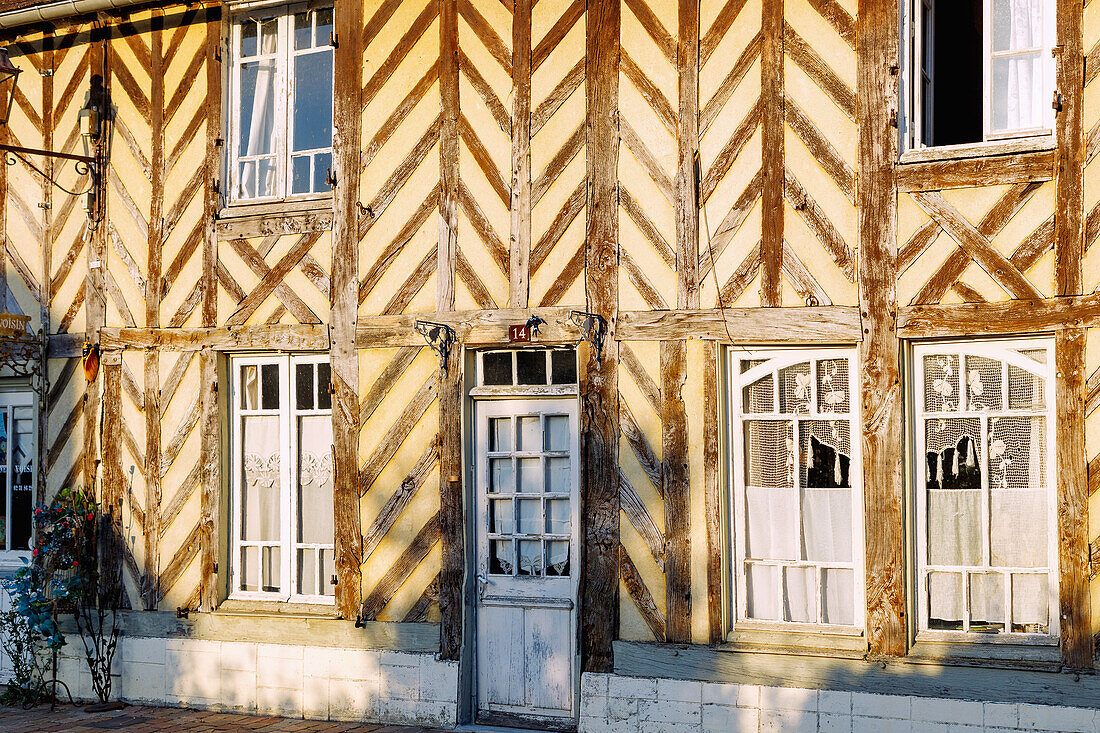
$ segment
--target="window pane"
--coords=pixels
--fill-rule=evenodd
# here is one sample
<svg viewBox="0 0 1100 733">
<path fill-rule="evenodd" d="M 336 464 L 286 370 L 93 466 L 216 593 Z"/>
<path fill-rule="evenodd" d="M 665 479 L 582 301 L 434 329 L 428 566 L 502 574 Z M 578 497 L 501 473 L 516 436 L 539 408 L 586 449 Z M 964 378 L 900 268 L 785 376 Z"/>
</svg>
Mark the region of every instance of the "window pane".
<svg viewBox="0 0 1100 733">
<path fill-rule="evenodd" d="M 517 459 L 517 467 L 519 475 L 517 482 L 518 486 L 517 490 L 522 493 L 541 493 L 543 489 L 540 467 L 540 459 L 536 458 Z"/>
<path fill-rule="evenodd" d="M 318 409 L 327 410 L 331 410 L 331 365 L 326 361 L 317 364 L 317 399 Z"/>
<path fill-rule="evenodd" d="M 518 417 L 517 451 L 537 451 L 541 450 L 543 444 L 541 423 L 539 415 L 533 416 Z"/>
<path fill-rule="evenodd" d="M 567 451 L 569 448 L 569 417 L 566 415 L 546 415 L 545 451 Z"/>
<path fill-rule="evenodd" d="M 800 526 L 797 509 L 797 494 L 795 489 L 776 489 L 748 487 L 746 491 L 746 556 L 753 559 L 788 560 L 801 560 Z"/>
<path fill-rule="evenodd" d="M 746 567 L 746 587 L 747 615 L 751 618 L 769 620 L 779 620 L 778 591 L 777 585 L 778 579 L 778 568 L 773 566 L 762 566 L 749 563 Z"/>
<path fill-rule="evenodd" d="M 571 350 L 556 350 L 551 352 L 551 380 L 553 384 L 577 384 L 576 359 L 575 352 Z"/>
<path fill-rule="evenodd" d="M 958 409 L 959 390 L 959 358 L 955 355 L 930 355 L 923 358 L 924 381 L 924 410 L 931 412 L 952 411 Z"/>
<path fill-rule="evenodd" d="M 975 356 L 965 356 L 966 372 L 966 397 L 967 409 L 971 411 L 1001 409 L 1002 405 L 1002 363 L 997 360 Z"/>
<path fill-rule="evenodd" d="M 973 631 L 1003 631 L 1005 626 L 1005 576 L 998 573 L 972 573 L 969 577 L 970 611 L 970 624 Z"/>
<path fill-rule="evenodd" d="M 509 493 L 513 492 L 512 458 L 495 458 L 489 460 L 490 466 L 490 480 L 489 491 L 493 493 Z"/>
<path fill-rule="evenodd" d="M 545 542 L 546 550 L 546 576 L 568 576 L 570 571 L 569 566 L 569 542 L 564 540 L 558 540 Z"/>
<path fill-rule="evenodd" d="M 1045 567 L 1047 563 L 1048 539 L 1048 523 L 1046 491 L 1002 490 L 991 490 L 990 501 L 991 518 L 990 523 L 990 563 L 996 567 Z"/>
<path fill-rule="evenodd" d="M 279 417 L 266 415 L 242 417 L 242 462 L 243 470 L 241 496 L 241 538 L 245 540 L 262 541 L 278 541 L 281 537 L 279 532 L 281 500 Z"/>
<path fill-rule="evenodd" d="M 929 611 L 929 629 L 958 630 L 962 629 L 966 605 L 964 586 L 964 575 L 960 573 L 952 573 L 932 572 L 927 575 Z"/>
<path fill-rule="evenodd" d="M 571 488 L 571 483 L 570 460 L 568 457 L 548 457 L 546 460 L 546 491 L 550 493 L 569 493 Z"/>
<path fill-rule="evenodd" d="M 808 567 L 786 567 L 784 574 L 784 599 L 785 603 L 784 616 L 785 620 L 796 622 L 816 622 L 816 568 Z"/>
<path fill-rule="evenodd" d="M 541 500 L 537 499 L 517 499 L 517 534 L 527 535 L 536 534 L 541 534 L 542 521 L 541 514 Z"/>
<path fill-rule="evenodd" d="M 295 50 L 309 49 L 312 45 L 313 28 L 312 30 L 312 13 L 306 12 L 299 12 L 294 15 L 294 46 Z"/>
<path fill-rule="evenodd" d="M 323 192 L 331 190 L 328 180 L 332 167 L 332 158 L 330 153 L 318 153 L 313 156 L 314 160 L 313 167 L 313 192 Z"/>
<path fill-rule="evenodd" d="M 315 11 L 316 33 L 314 45 L 318 47 L 325 46 L 330 44 L 333 27 L 333 9 L 331 8 L 322 8 Z"/>
<path fill-rule="evenodd" d="M 298 530 L 299 541 L 307 543 L 331 544 L 333 540 L 333 527 L 334 513 L 333 494 L 332 421 L 328 415 L 313 415 L 299 418 L 298 427 L 299 465 Z"/>
<path fill-rule="evenodd" d="M 1041 54 L 1028 54 L 1015 57 L 992 59 L 992 129 L 999 131 L 1039 127 L 1042 123 L 1042 104 L 1049 99 L 1049 92 L 1044 94 Z"/>
<path fill-rule="evenodd" d="M 508 535 L 513 534 L 513 499 L 503 499 L 489 501 L 489 532 L 496 534 L 503 534 Z"/>
<path fill-rule="evenodd" d="M 993 0 L 991 21 L 992 35 L 992 47 L 994 52 L 1033 47 L 1042 45 L 1042 0 Z"/>
<path fill-rule="evenodd" d="M 515 567 L 513 552 L 513 540 L 494 540 L 490 542 L 490 551 L 489 570 L 490 574 L 512 575 Z"/>
<path fill-rule="evenodd" d="M 11 546 L 11 550 L 25 550 L 30 548 L 34 499 L 34 481 L 35 437 L 33 423 L 33 412 L 29 407 L 14 408 L 12 424 L 12 465 Z"/>
<path fill-rule="evenodd" d="M 811 386 L 810 363 L 804 362 L 780 370 L 779 375 L 780 393 L 779 391 L 780 405 L 779 411 L 787 414 L 808 413 L 810 408 Z"/>
<path fill-rule="evenodd" d="M 249 591 L 260 591 L 260 573 L 259 569 L 260 547 L 241 547 L 240 590 Z"/>
<path fill-rule="evenodd" d="M 500 417 L 498 418 L 490 418 L 489 423 L 489 450 L 492 452 L 506 452 L 511 450 L 512 443 L 511 426 L 511 419 L 507 417 Z"/>
<path fill-rule="evenodd" d="M 982 519 L 981 498 L 981 472 L 978 454 L 980 422 L 976 419 L 930 420 L 926 425 L 927 473 L 927 499 L 928 563 L 942 565 L 971 565 L 981 562 L 981 523 Z"/>
<path fill-rule="evenodd" d="M 255 365 L 242 365 L 240 373 L 241 407 L 248 410 L 259 409 L 259 384 L 258 367 Z"/>
<path fill-rule="evenodd" d="M 747 413 L 769 413 L 775 411 L 774 396 L 774 385 L 773 378 L 770 374 L 743 388 L 743 399 L 742 412 Z"/>
<path fill-rule="evenodd" d="M 1046 486 L 1046 417 L 1037 416 L 1033 417 L 1002 417 L 990 419 L 989 452 L 989 486 L 994 489 L 1014 488 L 1018 489 L 1037 488 Z"/>
<path fill-rule="evenodd" d="M 293 156 L 291 166 L 292 178 L 291 193 L 306 193 L 310 192 L 311 178 L 311 156 Z"/>
<path fill-rule="evenodd" d="M 1009 387 L 1008 391 L 1009 409 L 1043 410 L 1045 406 L 1044 379 L 1026 370 L 1010 364 L 1008 368 Z"/>
<path fill-rule="evenodd" d="M 1048 578 L 1047 574 L 1013 574 L 1011 579 L 1012 587 L 1012 617 L 1013 631 L 1027 633 L 1048 633 L 1049 616 L 1048 605 L 1049 599 Z"/>
<path fill-rule="evenodd" d="M 512 354 L 508 352 L 490 352 L 482 355 L 483 383 L 486 385 L 512 385 Z"/>
<path fill-rule="evenodd" d="M 7 526 L 7 468 L 9 437 L 9 424 L 10 414 L 8 410 L 0 409 L 0 549 L 9 549 L 5 547 Z"/>
<path fill-rule="evenodd" d="M 331 147 L 332 139 L 333 92 L 332 85 L 332 51 L 327 51 L 301 55 L 294 58 L 294 89 L 293 112 L 294 137 L 292 150 L 299 151 Z"/>
<path fill-rule="evenodd" d="M 280 589 L 281 567 L 281 552 L 280 548 L 276 546 L 261 548 L 261 589 L 266 592 L 278 592 Z"/>
<path fill-rule="evenodd" d="M 319 571 L 317 559 L 318 550 L 309 548 L 297 550 L 297 593 L 304 595 L 319 595 L 319 588 L 323 587 L 319 582 Z"/>
<path fill-rule="evenodd" d="M 516 359 L 518 383 L 526 385 L 543 385 L 547 384 L 546 373 L 546 352 L 542 350 L 521 350 L 516 352 Z"/>
<path fill-rule="evenodd" d="M 855 572 L 850 569 L 841 569 L 827 568 L 822 571 L 821 607 L 822 615 L 821 622 L 829 624 L 851 625 L 855 623 L 854 593 L 855 583 Z"/>
<path fill-rule="evenodd" d="M 278 364 L 265 364 L 260 367 L 261 377 L 262 409 L 267 410 L 279 409 L 280 405 L 279 394 L 280 368 Z"/>
<path fill-rule="evenodd" d="M 825 413 L 846 413 L 850 411 L 849 379 L 848 363 L 847 359 L 833 359 L 817 362 L 817 377 L 818 411 Z"/>
<path fill-rule="evenodd" d="M 850 457 L 851 453 L 850 424 L 845 420 L 834 420 L 830 421 L 799 422 L 802 463 L 800 475 L 800 486 L 819 489 L 850 487 Z"/>
<path fill-rule="evenodd" d="M 522 576 L 532 576 L 541 574 L 542 566 L 542 544 L 540 540 L 522 540 L 518 542 L 518 574 Z"/>
<path fill-rule="evenodd" d="M 302 410 L 310 410 L 314 408 L 314 364 L 297 364 L 295 369 L 296 403 L 297 409 Z"/>
<path fill-rule="evenodd" d="M 256 156 L 273 153 L 275 149 L 275 97 L 276 63 L 273 59 L 248 62 L 241 64 L 240 115 L 240 144 L 239 155 L 244 156 Z"/>
<path fill-rule="evenodd" d="M 795 483 L 795 459 L 794 440 L 792 423 L 788 421 L 745 421 L 745 458 L 746 484 L 750 486 L 769 487 L 793 487 Z"/>
<path fill-rule="evenodd" d="M 570 502 L 566 499 L 549 499 L 546 503 L 546 534 L 568 535 L 570 530 Z"/>
</svg>

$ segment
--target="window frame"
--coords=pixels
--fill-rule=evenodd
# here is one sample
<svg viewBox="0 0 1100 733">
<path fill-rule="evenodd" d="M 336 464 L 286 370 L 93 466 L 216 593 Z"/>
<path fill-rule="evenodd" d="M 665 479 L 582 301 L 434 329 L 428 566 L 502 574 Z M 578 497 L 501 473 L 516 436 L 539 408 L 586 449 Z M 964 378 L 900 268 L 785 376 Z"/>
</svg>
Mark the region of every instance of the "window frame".
<svg viewBox="0 0 1100 733">
<path fill-rule="evenodd" d="M 901 5 L 902 75 L 901 99 L 908 114 L 903 115 L 904 127 L 900 132 L 902 154 L 909 151 L 949 149 L 1005 143 L 1053 136 L 1056 120 L 1053 108 L 1040 98 L 1040 106 L 1043 112 L 1043 122 L 1040 126 L 995 132 L 991 129 L 993 100 L 992 89 L 992 0 L 982 0 L 982 125 L 983 135 L 981 140 L 950 145 L 925 145 L 923 141 L 925 123 L 931 124 L 932 119 L 922 103 L 921 83 L 925 68 L 925 39 L 934 38 L 934 21 L 932 31 L 925 30 L 922 11 L 925 6 L 930 7 L 930 17 L 934 19 L 936 0 L 906 0 Z M 1043 45 L 1039 50 L 1042 70 L 1044 91 L 1052 94 L 1057 91 L 1056 61 L 1051 52 L 1057 45 L 1056 22 L 1056 8 L 1052 0 L 1043 0 Z M 932 50 L 930 90 L 935 88 L 935 54 Z"/>
<path fill-rule="evenodd" d="M 731 346 L 726 349 L 725 359 L 726 389 L 726 455 L 728 524 L 723 533 L 728 546 L 729 569 L 725 574 L 729 587 L 725 601 L 728 605 L 727 622 L 727 638 L 744 631 L 817 634 L 839 636 L 862 636 L 865 630 L 866 588 L 864 556 L 864 520 L 858 349 L 853 346 L 823 347 L 768 347 L 760 348 Z M 739 371 L 739 361 L 750 358 L 769 361 L 768 371 L 777 371 L 797 363 L 841 359 L 848 361 L 849 413 L 829 413 L 842 416 L 850 425 L 849 479 L 852 505 L 852 559 L 850 563 L 776 560 L 767 563 L 779 566 L 806 566 L 818 568 L 838 566 L 852 569 L 854 578 L 853 599 L 853 623 L 848 625 L 776 620 L 752 619 L 747 616 L 747 584 L 745 571 L 747 538 L 744 463 L 745 436 L 743 427 L 746 417 L 751 420 L 756 414 L 742 412 L 743 390 L 749 383 Z M 820 576 L 818 580 L 817 616 L 821 615 Z M 804 416 L 809 421 L 819 419 L 814 410 Z M 812 379 L 812 394 L 816 396 L 816 379 Z M 782 594 L 782 581 L 780 577 L 779 587 Z"/>
<path fill-rule="evenodd" d="M 229 500 L 230 551 L 228 600 L 279 601 L 292 603 L 334 605 L 336 595 L 302 594 L 297 592 L 297 551 L 299 547 L 309 547 L 317 543 L 299 543 L 297 539 L 298 477 L 296 473 L 298 450 L 297 418 L 302 415 L 331 415 L 331 409 L 298 410 L 296 402 L 296 365 L 329 363 L 329 355 L 325 353 L 304 353 L 300 354 L 266 354 L 234 355 L 229 358 L 229 415 L 231 422 L 229 449 L 230 455 Z M 241 538 L 242 520 L 241 516 L 243 461 L 241 429 L 244 416 L 270 414 L 274 411 L 261 409 L 247 410 L 242 407 L 241 369 L 245 366 L 273 365 L 280 366 L 279 390 L 280 398 L 278 413 L 280 429 L 279 455 L 290 460 L 280 460 L 280 513 L 278 546 L 280 553 L 280 591 L 241 590 L 241 547 L 254 544 L 275 545 L 269 541 L 248 541 Z M 331 546 L 335 554 L 335 534 Z"/>
<path fill-rule="evenodd" d="M 952 340 L 914 343 L 910 349 L 911 398 L 913 426 L 910 442 L 913 458 L 912 477 L 915 538 L 912 544 L 915 621 L 913 628 L 915 642 L 1055 646 L 1060 642 L 1058 535 L 1055 445 L 1057 414 L 1055 399 L 1055 343 L 1052 337 Z M 967 577 L 972 572 L 983 569 L 1006 574 L 1006 631 L 994 633 L 936 629 L 929 629 L 928 573 L 928 542 L 928 509 L 925 422 L 926 418 L 924 384 L 924 356 L 944 354 L 983 357 L 1026 368 L 1028 357 L 1012 353 L 1027 349 L 1045 349 L 1048 361 L 1043 367 L 1047 451 L 1046 476 L 1048 545 L 1046 554 L 1048 582 L 1048 634 L 1039 634 L 1011 631 L 1011 575 L 1018 570 L 1032 575 L 1035 568 L 994 567 L 986 560 L 991 542 L 987 518 L 991 516 L 990 494 L 984 433 L 981 457 L 982 517 L 983 566 L 959 566 Z M 959 410 L 951 412 L 952 416 L 985 420 L 991 415 L 998 416 L 1014 412 L 1005 404 L 998 410 Z M 965 604 L 969 608 L 969 583 L 967 579 L 964 583 Z M 964 616 L 964 629 L 969 627 L 969 609 Z M 1021 415 L 1033 415 L 1036 410 L 1018 410 Z M 1002 394 L 1007 396 L 1009 387 L 1005 381 Z M 959 376 L 961 388 L 963 368 L 960 361 Z"/>
<path fill-rule="evenodd" d="M 334 62 L 336 47 L 330 44 L 300 51 L 293 48 L 293 21 L 295 13 L 303 11 L 313 12 L 323 9 L 335 9 L 331 1 L 263 4 L 240 9 L 229 18 L 227 42 L 229 62 L 226 69 L 226 97 L 224 102 L 228 143 L 226 150 L 227 183 L 226 200 L 230 206 L 258 205 L 285 202 L 305 202 L 332 199 L 332 190 L 302 193 L 289 192 L 294 154 L 291 148 L 294 132 L 291 99 L 294 89 L 291 75 L 294 57 L 327 48 L 332 52 Z M 240 176 L 241 93 L 242 45 L 241 39 L 242 21 L 253 14 L 273 15 L 277 18 L 277 49 L 273 55 L 247 57 L 248 61 L 269 57 L 276 60 L 274 153 L 276 175 L 275 192 L 272 196 L 243 197 L 238 195 Z M 335 66 L 333 62 L 332 96 L 333 100 L 333 139 L 335 139 Z M 295 152 L 314 154 L 322 149 Z M 333 148 L 331 144 L 328 149 L 331 157 Z"/>
<path fill-rule="evenodd" d="M 37 394 L 29 384 L 7 383 L 0 382 L 0 412 L 6 411 L 10 416 L 15 408 L 21 408 L 29 410 L 31 414 L 32 463 L 31 478 L 31 523 L 30 548 L 22 550 L 7 549 L 11 546 L 11 515 L 13 504 L 12 500 L 14 475 L 12 471 L 6 471 L 5 482 L 1 490 L 5 491 L 5 531 L 0 543 L 0 567 L 21 567 L 29 563 L 35 538 L 34 508 L 38 501 L 39 468 L 40 452 L 38 444 L 39 438 L 39 415 Z M 10 417 L 6 432 L 8 451 L 0 456 L 0 461 L 10 464 L 11 451 L 13 447 L 12 434 L 12 422 Z"/>
</svg>

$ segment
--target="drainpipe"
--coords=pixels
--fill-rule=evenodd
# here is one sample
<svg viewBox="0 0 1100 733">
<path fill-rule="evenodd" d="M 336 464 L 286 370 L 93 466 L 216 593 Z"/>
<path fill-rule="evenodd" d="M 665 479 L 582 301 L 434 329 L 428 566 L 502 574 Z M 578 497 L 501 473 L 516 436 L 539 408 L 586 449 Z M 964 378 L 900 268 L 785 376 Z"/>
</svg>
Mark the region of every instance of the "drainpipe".
<svg viewBox="0 0 1100 733">
<path fill-rule="evenodd" d="M 9 29 L 29 24 L 56 20 L 62 18 L 93 13 L 104 10 L 118 9 L 149 2 L 147 0 L 54 0 L 56 1 L 37 4 L 23 9 L 0 12 L 0 29 Z"/>
</svg>

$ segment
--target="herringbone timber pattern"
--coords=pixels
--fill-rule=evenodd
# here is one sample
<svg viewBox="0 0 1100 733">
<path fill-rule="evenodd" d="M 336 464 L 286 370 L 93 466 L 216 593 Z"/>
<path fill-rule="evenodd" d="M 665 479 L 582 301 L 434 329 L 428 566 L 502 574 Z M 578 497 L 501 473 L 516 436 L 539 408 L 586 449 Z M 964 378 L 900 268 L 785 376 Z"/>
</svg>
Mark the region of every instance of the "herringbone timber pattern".
<svg viewBox="0 0 1100 733">
<path fill-rule="evenodd" d="M 704 0 L 700 5 L 699 82 L 699 123 L 701 232 L 699 245 L 701 306 L 706 307 L 760 304 L 760 246 L 763 224 L 760 201 L 763 189 L 761 114 L 761 3 L 757 0 Z"/>
<path fill-rule="evenodd" d="M 118 454 L 123 480 L 121 523 L 126 548 L 123 578 L 129 602 L 134 609 L 142 609 L 142 591 L 145 574 L 145 541 L 148 467 L 146 461 L 146 432 L 150 421 L 146 418 L 145 356 L 139 351 L 124 351 L 121 356 L 121 388 L 119 429 L 118 434 L 105 436 L 105 440 L 118 440 Z"/>
<path fill-rule="evenodd" d="M 623 342 L 620 346 L 619 386 L 620 422 L 619 466 L 620 470 L 620 632 L 623 638 L 664 641 L 665 636 L 665 516 L 663 500 L 662 433 L 660 382 L 660 344 L 655 342 Z"/>
<path fill-rule="evenodd" d="M 364 33 L 362 158 L 359 229 L 360 240 L 359 295 L 361 315 L 394 314 L 435 310 L 436 299 L 436 252 L 439 233 L 440 165 L 439 133 L 441 101 L 439 83 L 440 26 L 438 0 L 393 0 L 366 14 Z"/>
<path fill-rule="evenodd" d="M 83 419 L 85 380 L 83 372 L 79 367 L 79 358 L 67 359 L 50 359 L 47 364 L 50 387 L 47 397 L 45 448 L 42 452 L 47 478 L 44 494 L 39 498 L 52 497 L 62 488 L 79 488 L 83 486 L 83 435 L 85 423 Z"/>
<path fill-rule="evenodd" d="M 297 234 L 277 234 L 253 238 L 234 238 L 218 242 L 219 317 L 226 315 L 224 323 L 230 326 L 273 324 L 319 324 L 329 319 L 329 287 L 328 270 L 331 259 L 331 231 L 320 231 Z"/>
<path fill-rule="evenodd" d="M 440 568 L 439 527 L 437 515 L 440 506 L 439 485 L 438 392 L 438 358 L 427 348 L 409 347 L 394 349 L 359 350 L 362 394 L 360 401 L 361 517 L 363 528 L 363 617 L 372 620 L 403 621 L 438 620 L 438 609 L 435 600 L 435 580 Z"/>
<path fill-rule="evenodd" d="M 585 3 L 581 0 L 541 0 L 531 6 L 530 144 L 531 148 L 531 249 L 529 261 L 529 305 L 540 306 L 583 304 L 584 237 L 586 214 L 586 165 L 584 152 L 585 92 Z"/>
</svg>

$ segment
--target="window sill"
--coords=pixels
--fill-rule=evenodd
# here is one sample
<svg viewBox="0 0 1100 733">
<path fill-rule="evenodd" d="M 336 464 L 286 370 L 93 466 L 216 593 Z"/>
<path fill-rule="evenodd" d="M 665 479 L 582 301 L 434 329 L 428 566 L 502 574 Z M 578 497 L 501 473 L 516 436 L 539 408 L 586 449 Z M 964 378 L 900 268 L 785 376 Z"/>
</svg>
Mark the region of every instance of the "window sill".
<svg viewBox="0 0 1100 733">
<path fill-rule="evenodd" d="M 1057 141 L 1052 133 L 1025 137 L 955 145 L 930 147 L 908 150 L 901 154 L 899 164 L 946 161 L 976 158 L 984 158 L 1033 152 L 1055 150 Z"/>
<path fill-rule="evenodd" d="M 767 653 L 812 656 L 862 658 L 867 652 L 867 643 L 862 630 L 853 627 L 840 629 L 823 627 L 779 629 L 773 628 L 746 628 L 742 626 L 729 632 L 727 636 L 727 642 L 717 648 L 725 651 Z"/>
<path fill-rule="evenodd" d="M 213 615 L 224 616 L 234 616 L 304 618 L 340 618 L 334 604 L 322 603 L 296 603 L 290 602 L 235 599 L 226 599 L 213 611 Z"/>
<path fill-rule="evenodd" d="M 930 158 L 920 159 L 903 157 L 896 168 L 897 190 L 905 192 L 937 191 L 946 189 L 1049 181 L 1053 179 L 1055 174 L 1056 153 L 1052 145 L 1035 149 L 1022 149 L 1016 152 L 1006 151 L 993 152 L 993 147 L 983 147 L 985 154 L 979 156 Z M 924 154 L 934 151 L 910 151 L 906 156 L 916 153 Z M 933 152 L 941 153 L 947 148 L 940 148 Z"/>
<path fill-rule="evenodd" d="M 276 234 L 295 234 L 331 230 L 333 223 L 333 200 L 331 196 L 319 198 L 259 203 L 238 203 L 222 208 L 216 216 L 215 227 L 217 234 L 226 237 L 266 236 Z"/>
<path fill-rule="evenodd" d="M 1011 640 L 993 642 L 989 640 L 973 640 L 964 642 L 926 639 L 922 636 L 914 644 L 903 661 L 920 664 L 955 665 L 977 665 L 991 667 L 1050 669 L 1058 669 L 1061 665 L 1062 659 L 1058 641 L 1052 637 L 1027 643 Z"/>
</svg>

